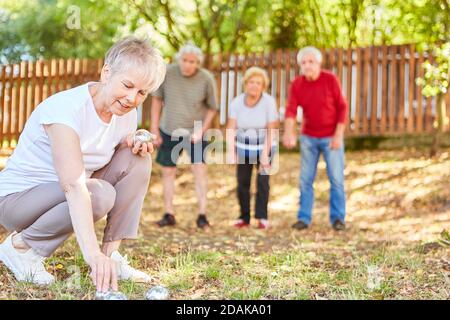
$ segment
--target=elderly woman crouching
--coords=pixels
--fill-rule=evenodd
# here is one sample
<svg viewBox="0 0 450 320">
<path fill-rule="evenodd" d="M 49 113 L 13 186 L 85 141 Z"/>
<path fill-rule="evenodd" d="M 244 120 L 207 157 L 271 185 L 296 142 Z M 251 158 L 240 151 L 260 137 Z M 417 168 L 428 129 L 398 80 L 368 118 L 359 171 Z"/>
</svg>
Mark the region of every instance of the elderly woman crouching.
<svg viewBox="0 0 450 320">
<path fill-rule="evenodd" d="M 151 174 L 151 153 L 154 146 L 150 143 L 133 142 L 133 135 L 137 127 L 137 106 L 142 103 L 149 93 L 157 89 L 164 79 L 165 65 L 159 52 L 145 41 L 134 38 L 126 38 L 115 44 L 107 53 L 99 82 L 91 82 L 53 95 L 38 105 L 27 122 L 15 150 L 0 175 L 0 224 L 12 232 L 0 246 L 0 259 L 19 281 L 28 281 L 38 284 L 51 284 L 55 278 L 45 270 L 43 262 L 74 232 L 84 258 L 91 269 L 91 277 L 98 291 L 117 290 L 117 280 L 124 279 L 147 282 L 151 279 L 147 274 L 132 268 L 118 250 L 122 239 L 136 239 L 141 211 Z M 94 222 L 107 215 L 107 221 L 101 248 L 99 247 L 94 229 Z"/>
<path fill-rule="evenodd" d="M 265 229 L 269 228 L 268 220 L 269 178 L 268 170 L 271 166 L 271 159 L 274 153 L 276 144 L 275 137 L 275 131 L 278 125 L 278 114 L 275 99 L 265 92 L 269 84 L 269 79 L 265 70 L 257 67 L 250 67 L 244 75 L 244 93 L 236 97 L 230 104 L 227 128 L 227 150 L 229 151 L 231 163 L 237 163 L 238 198 L 240 206 L 240 216 L 233 226 L 240 228 L 250 226 L 250 186 L 252 173 L 254 165 L 258 168 L 257 181 L 257 191 L 255 203 L 255 216 L 258 220 L 258 228 Z"/>
</svg>

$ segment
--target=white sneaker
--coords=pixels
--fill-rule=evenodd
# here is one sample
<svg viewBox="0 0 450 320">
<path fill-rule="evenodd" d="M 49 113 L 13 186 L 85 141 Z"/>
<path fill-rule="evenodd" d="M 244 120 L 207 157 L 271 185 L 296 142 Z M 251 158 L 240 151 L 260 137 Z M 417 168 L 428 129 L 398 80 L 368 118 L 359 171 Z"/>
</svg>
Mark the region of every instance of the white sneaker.
<svg viewBox="0 0 450 320">
<path fill-rule="evenodd" d="M 38 255 L 31 247 L 27 252 L 23 253 L 18 252 L 13 246 L 12 241 L 12 236 L 17 233 L 13 231 L 0 246 L 0 259 L 13 274 L 18 281 L 23 281 L 33 283 L 39 285 L 47 285 L 53 283 L 55 280 L 53 276 L 45 270 L 44 263 L 45 257 Z"/>
<path fill-rule="evenodd" d="M 114 251 L 111 255 L 111 259 L 112 259 L 118 263 L 118 280 L 131 280 L 135 282 L 148 283 L 152 282 L 152 277 L 143 272 L 133 268 L 129 264 L 129 262 L 126 255 L 124 258 L 118 251 Z"/>
</svg>

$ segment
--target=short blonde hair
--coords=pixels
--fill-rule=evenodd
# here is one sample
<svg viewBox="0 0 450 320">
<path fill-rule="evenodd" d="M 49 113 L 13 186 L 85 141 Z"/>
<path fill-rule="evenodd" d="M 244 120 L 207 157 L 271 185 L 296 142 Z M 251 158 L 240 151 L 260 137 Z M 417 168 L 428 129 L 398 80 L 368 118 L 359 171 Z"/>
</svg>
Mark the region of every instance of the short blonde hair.
<svg viewBox="0 0 450 320">
<path fill-rule="evenodd" d="M 250 78 L 257 76 L 261 77 L 262 78 L 264 83 L 264 87 L 263 89 L 264 91 L 269 87 L 270 81 L 269 77 L 266 71 L 263 69 L 259 67 L 254 66 L 247 69 L 244 75 L 243 82 L 244 87 L 245 87 Z"/>
<path fill-rule="evenodd" d="M 117 42 L 110 48 L 106 54 L 104 63 L 110 67 L 113 74 L 122 72 L 133 68 L 142 72 L 143 78 L 150 83 L 149 93 L 159 88 L 165 77 L 166 69 L 165 63 L 159 50 L 150 45 L 149 40 L 140 39 L 133 37 L 127 37 Z"/>
</svg>

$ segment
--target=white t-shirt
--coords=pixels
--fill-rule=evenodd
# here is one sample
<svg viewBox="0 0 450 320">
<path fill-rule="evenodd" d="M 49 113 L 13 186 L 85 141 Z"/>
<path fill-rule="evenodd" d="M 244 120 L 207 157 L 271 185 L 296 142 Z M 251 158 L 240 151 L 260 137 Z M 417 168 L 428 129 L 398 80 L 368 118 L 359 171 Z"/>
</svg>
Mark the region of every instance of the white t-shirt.
<svg viewBox="0 0 450 320">
<path fill-rule="evenodd" d="M 264 141 L 266 133 L 266 128 L 269 123 L 278 120 L 278 114 L 275 99 L 270 95 L 264 92 L 255 106 L 250 107 L 245 104 L 245 95 L 243 92 L 231 102 L 229 109 L 229 118 L 236 120 L 237 128 L 237 147 L 240 148 L 259 150 L 264 147 Z M 275 144 L 274 140 L 271 144 Z"/>
<path fill-rule="evenodd" d="M 40 184 L 59 181 L 53 163 L 51 146 L 43 125 L 56 123 L 66 125 L 75 130 L 79 137 L 86 177 L 90 177 L 93 172 L 103 167 L 111 160 L 116 147 L 124 136 L 136 130 L 137 126 L 137 113 L 135 109 L 122 116 L 113 115 L 109 124 L 100 119 L 95 109 L 88 87 L 90 83 L 86 84 L 61 92 L 49 97 L 37 106 L 26 123 L 25 127 L 20 136 L 18 144 L 13 153 L 7 162 L 4 170 L 0 172 L 0 197 L 26 190 Z"/>
</svg>

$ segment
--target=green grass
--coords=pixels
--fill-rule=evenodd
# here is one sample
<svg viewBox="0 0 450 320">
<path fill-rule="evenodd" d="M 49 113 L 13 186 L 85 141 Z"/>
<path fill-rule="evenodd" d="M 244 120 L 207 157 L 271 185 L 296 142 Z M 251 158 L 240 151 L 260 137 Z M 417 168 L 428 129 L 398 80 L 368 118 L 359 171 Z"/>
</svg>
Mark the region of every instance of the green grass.
<svg viewBox="0 0 450 320">
<path fill-rule="evenodd" d="M 296 248 L 277 252 L 269 252 L 257 255 L 239 251 L 229 254 L 218 251 L 194 251 L 188 250 L 175 254 L 168 254 L 158 259 L 155 274 L 158 283 L 167 286 L 173 298 L 178 299 L 279 299 L 372 299 L 421 298 L 444 299 L 449 297 L 444 289 L 448 284 L 444 273 L 435 272 L 426 262 L 427 256 L 414 249 L 395 249 L 388 246 L 383 246 L 373 251 L 356 252 L 344 260 L 338 254 L 307 251 Z M 87 268 L 78 251 L 73 250 L 74 258 L 68 261 L 69 253 L 58 254 L 47 261 L 47 267 L 56 271 L 58 281 L 47 288 L 43 289 L 26 283 L 15 283 L 14 289 L 9 292 L 8 299 L 92 299 L 95 289 L 90 281 Z M 143 299 L 149 286 L 121 280 L 119 289 L 131 299 Z M 378 270 L 380 279 L 375 289 L 368 286 L 369 270 Z M 401 288 L 410 287 L 411 294 L 406 297 L 402 295 Z M 68 246 L 70 251 L 76 247 L 73 239 Z M 433 252 L 439 256 L 446 248 Z M 435 291 L 430 287 L 430 283 L 434 284 Z M 144 247 L 143 251 L 155 249 Z M 13 282 L 12 276 L 7 277 Z"/>
</svg>

